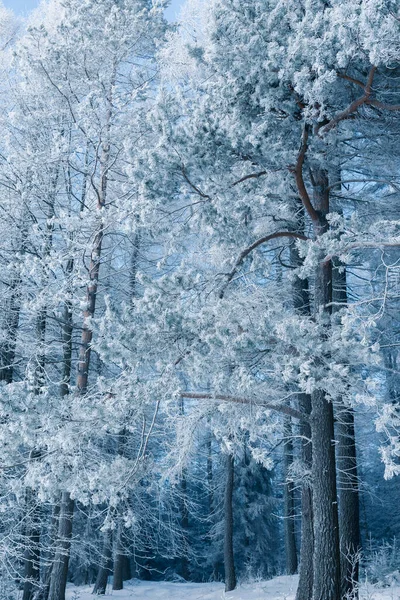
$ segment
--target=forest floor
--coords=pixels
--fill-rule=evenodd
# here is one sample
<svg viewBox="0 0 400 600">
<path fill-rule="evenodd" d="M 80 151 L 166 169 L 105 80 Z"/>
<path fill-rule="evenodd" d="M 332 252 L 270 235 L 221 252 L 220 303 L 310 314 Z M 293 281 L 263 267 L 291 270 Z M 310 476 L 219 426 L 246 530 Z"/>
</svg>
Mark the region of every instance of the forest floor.
<svg viewBox="0 0 400 600">
<path fill-rule="evenodd" d="M 215 583 L 198 584 L 194 583 L 148 582 L 134 580 L 125 583 L 125 589 L 119 592 L 108 589 L 105 599 L 110 598 L 114 600 L 234 600 L 294 600 L 297 583 L 297 577 L 281 576 L 268 581 L 255 582 L 241 585 L 233 592 L 225 593 L 223 584 Z M 400 600 L 400 586 L 381 588 L 368 584 L 364 584 L 361 589 L 360 600 Z M 93 600 L 92 587 L 76 587 L 69 584 L 67 592 L 67 600 Z"/>
</svg>

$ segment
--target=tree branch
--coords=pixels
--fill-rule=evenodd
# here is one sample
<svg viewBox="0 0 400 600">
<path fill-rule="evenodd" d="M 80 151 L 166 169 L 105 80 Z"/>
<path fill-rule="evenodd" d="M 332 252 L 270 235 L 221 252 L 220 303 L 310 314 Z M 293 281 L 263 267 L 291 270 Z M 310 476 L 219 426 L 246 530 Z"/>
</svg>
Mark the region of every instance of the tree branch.
<svg viewBox="0 0 400 600">
<path fill-rule="evenodd" d="M 342 121 L 348 118 L 358 110 L 364 104 L 375 102 L 370 100 L 372 90 L 372 86 L 377 67 L 373 65 L 370 70 L 368 78 L 364 87 L 364 94 L 349 105 L 345 110 L 340 112 L 325 125 L 318 128 L 318 135 L 322 136 L 324 135 L 333 129 Z M 362 82 L 354 81 L 357 85 Z M 348 80 L 347 76 L 343 77 Z"/>
<path fill-rule="evenodd" d="M 254 250 L 261 245 L 271 240 L 282 237 L 285 238 L 292 238 L 299 239 L 305 241 L 310 239 L 307 236 L 293 232 L 284 232 L 277 232 L 262 237 L 257 240 L 252 244 L 242 251 L 237 260 L 232 270 L 227 276 L 227 280 L 225 284 L 220 291 L 219 298 L 222 299 L 226 288 L 233 278 L 246 257 Z"/>
<path fill-rule="evenodd" d="M 313 206 L 304 181 L 303 172 L 303 168 L 308 147 L 309 129 L 309 125 L 305 124 L 303 131 L 301 144 L 296 164 L 293 171 L 295 176 L 298 191 L 303 204 L 313 223 L 319 223 L 319 217 L 317 212 Z"/>
<path fill-rule="evenodd" d="M 398 105 L 392 105 L 381 102 L 377 100 L 369 99 L 366 103 L 377 108 L 379 108 L 383 110 L 394 111 L 399 111 L 400 109 L 400 104 Z"/>
<path fill-rule="evenodd" d="M 186 173 L 185 167 L 181 164 L 181 169 L 183 176 L 185 180 L 192 189 L 201 197 L 205 199 L 211 200 L 210 196 L 202 192 L 196 185 L 191 182 Z"/>
<path fill-rule="evenodd" d="M 245 404 L 249 405 L 254 404 L 258 406 L 262 406 L 269 409 L 302 421 L 307 421 L 307 416 L 301 412 L 287 405 L 279 405 L 267 402 L 257 402 L 251 399 L 227 395 L 214 395 L 205 393 L 187 392 L 182 392 L 180 397 L 188 399 L 210 400 L 235 403 L 240 404 Z"/>
<path fill-rule="evenodd" d="M 256 173 L 247 175 L 238 180 L 232 184 L 232 187 L 234 187 L 239 184 L 247 180 L 260 177 L 267 174 L 267 171 L 263 171 Z"/>
</svg>

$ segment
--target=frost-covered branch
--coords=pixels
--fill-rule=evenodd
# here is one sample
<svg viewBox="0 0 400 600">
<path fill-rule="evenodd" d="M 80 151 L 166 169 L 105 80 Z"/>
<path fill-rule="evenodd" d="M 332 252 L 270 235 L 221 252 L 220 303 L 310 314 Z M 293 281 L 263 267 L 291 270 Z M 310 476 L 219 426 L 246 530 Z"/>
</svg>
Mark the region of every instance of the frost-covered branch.
<svg viewBox="0 0 400 600">
<path fill-rule="evenodd" d="M 219 296 L 222 300 L 226 288 L 233 278 L 246 257 L 254 250 L 261 245 L 271 240 L 279 238 L 286 238 L 299 239 L 305 241 L 309 239 L 307 236 L 294 232 L 284 232 L 276 232 L 272 234 L 267 235 L 257 240 L 252 244 L 242 251 L 237 260 L 234 267 L 228 275 L 227 273 L 227 280 L 220 292 Z"/>
<path fill-rule="evenodd" d="M 188 399 L 207 400 L 249 405 L 253 404 L 259 406 L 278 412 L 285 415 L 290 416 L 301 421 L 307 421 L 308 419 L 306 415 L 290 406 L 261 401 L 257 401 L 250 399 L 236 396 L 213 394 L 190 392 L 182 392 L 180 397 Z"/>
</svg>

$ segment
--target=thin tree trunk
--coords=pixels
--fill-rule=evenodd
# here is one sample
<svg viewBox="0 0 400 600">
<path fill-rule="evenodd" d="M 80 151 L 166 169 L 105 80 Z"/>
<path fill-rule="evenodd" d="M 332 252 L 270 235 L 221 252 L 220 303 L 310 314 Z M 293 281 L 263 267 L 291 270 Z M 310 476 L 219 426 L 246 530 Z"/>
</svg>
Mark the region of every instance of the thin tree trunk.
<svg viewBox="0 0 400 600">
<path fill-rule="evenodd" d="M 65 592 L 67 581 L 72 529 L 74 507 L 74 503 L 69 493 L 65 491 L 62 495 L 59 520 L 56 552 L 52 568 L 48 600 L 65 600 Z"/>
<path fill-rule="evenodd" d="M 26 494 L 26 504 L 29 514 L 29 518 L 25 556 L 24 583 L 22 600 L 31 600 L 38 589 L 40 585 L 40 546 L 41 524 L 41 507 L 38 503 L 36 494 L 33 490 L 27 489 Z M 40 453 L 31 453 L 31 459 L 40 458 Z"/>
<path fill-rule="evenodd" d="M 118 525 L 116 533 L 115 548 L 113 566 L 113 590 L 123 590 L 123 573 L 125 558 L 123 539 L 123 527 L 120 513 L 121 511 L 119 506 L 115 509 Z M 127 433 L 124 428 L 118 435 L 118 455 L 125 456 L 126 442 L 126 437 Z"/>
<path fill-rule="evenodd" d="M 302 516 L 301 523 L 301 537 L 300 558 L 299 581 L 296 596 L 296 600 L 308 600 L 312 599 L 313 581 L 314 534 L 313 517 L 313 508 L 312 485 L 311 480 L 305 475 L 302 482 L 301 505 Z M 301 421 L 300 428 L 303 467 L 306 471 L 311 473 L 312 465 L 312 453 L 311 430 L 310 424 L 305 421 Z M 307 415 L 311 415 L 311 397 L 307 394 L 301 394 L 299 398 L 299 406 L 301 411 Z"/>
<path fill-rule="evenodd" d="M 27 546 L 25 563 L 23 600 L 32 600 L 34 594 L 40 585 L 40 541 L 41 525 L 40 521 L 41 509 L 37 495 L 33 489 L 27 490 L 28 506 L 28 511 L 32 510 L 32 522 L 29 528 L 29 534 L 26 541 Z M 34 377 L 34 393 L 39 397 L 45 384 L 46 348 L 47 306 L 40 307 L 36 322 L 37 356 Z M 54 208 L 58 175 L 58 167 L 53 178 L 53 192 L 50 198 L 49 209 L 47 216 L 45 235 L 45 241 L 43 250 L 42 259 L 45 265 L 50 254 L 53 244 L 53 228 L 52 219 L 54 215 Z M 30 454 L 31 460 L 40 460 L 42 453 L 40 449 L 33 449 Z M 42 284 L 44 290 L 49 280 L 47 271 L 45 267 Z"/>
<path fill-rule="evenodd" d="M 357 594 L 357 587 L 359 575 L 360 527 L 359 493 L 358 484 L 357 459 L 353 408 L 345 406 L 342 402 L 337 404 L 336 420 L 337 448 L 336 446 L 338 474 L 339 502 L 339 518 L 341 565 L 341 592 L 343 598 Z M 334 270 L 334 286 L 333 297 L 335 301 L 344 305 L 347 303 L 347 284 L 345 266 L 338 264 Z"/>
<path fill-rule="evenodd" d="M 42 557 L 42 566 L 45 566 L 45 570 L 43 578 L 43 582 L 38 591 L 34 595 L 34 600 L 48 600 L 53 562 L 55 551 L 55 545 L 57 541 L 60 508 L 60 504 L 58 502 L 54 507 L 51 520 L 50 533 L 50 547 Z"/>
<path fill-rule="evenodd" d="M 98 571 L 96 582 L 92 593 L 96 595 L 104 595 L 106 591 L 108 579 L 112 572 L 112 534 L 111 530 L 107 530 L 104 534 L 103 541 L 103 547 L 100 567 Z"/>
<path fill-rule="evenodd" d="M 123 552 L 122 533 L 122 527 L 120 523 L 117 532 L 117 537 L 116 548 L 113 567 L 113 590 L 117 591 L 123 589 L 123 583 L 124 579 L 123 575 L 124 567 L 124 559 L 126 558 Z"/>
<path fill-rule="evenodd" d="M 22 300 L 22 290 L 21 263 L 19 263 L 10 284 L 10 298 L 8 307 L 2 307 L 6 313 L 4 324 L 7 330 L 7 336 L 0 348 L 0 382 L 3 381 L 9 383 L 13 382 L 17 339 Z M 21 240 L 19 250 L 23 258 L 26 251 L 26 247 L 29 225 L 25 213 L 22 217 L 21 230 Z M 20 201 L 23 202 L 23 196 Z"/>
<path fill-rule="evenodd" d="M 299 581 L 295 600 L 308 600 L 312 599 L 313 580 L 314 533 L 313 526 L 312 489 L 311 477 L 312 457 L 311 427 L 309 422 L 302 420 L 300 424 L 301 448 L 302 463 L 305 472 L 302 480 L 301 493 L 301 539 L 300 552 Z M 293 296 L 294 308 L 297 314 L 310 317 L 310 302 L 308 281 L 296 277 L 293 281 Z M 311 397 L 307 394 L 299 394 L 298 400 L 300 411 L 309 417 L 311 413 Z M 292 267 L 300 267 L 303 261 L 300 257 L 296 246 L 292 244 L 290 254 Z M 297 227 L 299 231 L 304 231 L 305 225 L 304 210 L 299 201 L 297 208 L 298 220 Z"/>
<path fill-rule="evenodd" d="M 236 587 L 236 575 L 234 561 L 233 536 L 233 529 L 234 525 L 233 520 L 233 502 L 234 480 L 234 456 L 229 454 L 226 457 L 226 480 L 224 500 L 224 558 L 225 580 L 225 592 L 233 591 Z"/>
<path fill-rule="evenodd" d="M 187 501 L 187 480 L 186 469 L 183 468 L 180 484 L 180 500 L 181 526 L 183 541 L 183 553 L 180 566 L 180 573 L 184 580 L 188 580 L 189 576 L 188 567 L 188 560 L 187 556 L 188 552 L 188 539 L 187 539 L 189 524 L 189 517 Z M 179 408 L 180 415 L 183 416 L 185 411 L 183 398 L 181 398 Z"/>
<path fill-rule="evenodd" d="M 58 539 L 52 569 L 51 567 L 49 590 L 47 600 L 65 600 L 65 590 L 67 581 L 72 533 L 72 523 L 74 508 L 74 501 L 71 497 L 69 492 L 65 490 L 62 494 L 62 498 L 59 511 L 59 522 Z M 73 323 L 72 303 L 71 298 L 67 298 L 64 305 L 63 324 L 62 328 L 63 348 L 63 370 L 60 388 L 60 395 L 62 400 L 68 396 L 70 387 L 72 367 L 72 345 Z M 73 271 L 74 263 L 73 259 L 69 258 L 66 269 L 66 274 L 69 278 Z M 81 210 L 83 209 L 86 192 L 86 175 L 83 180 Z"/>
<path fill-rule="evenodd" d="M 333 406 L 327 399 L 323 389 L 315 389 L 312 394 L 311 431 L 313 452 L 312 465 L 314 534 L 314 567 L 313 600 L 340 600 L 340 561 L 338 511 L 336 483 L 336 470 L 334 440 L 334 423 Z M 329 313 L 332 300 L 332 263 L 321 258 L 316 269 L 314 287 L 314 309 L 316 318 L 323 318 L 324 313 Z M 319 221 L 313 225 L 316 238 L 326 232 L 328 228 L 326 217 L 329 211 L 329 183 L 327 173 L 322 170 L 315 170 L 313 174 L 314 198 L 314 207 L 317 212 Z"/>
<path fill-rule="evenodd" d="M 16 345 L 19 324 L 19 320 L 21 309 L 21 286 L 22 282 L 20 276 L 17 276 L 12 282 L 10 286 L 11 293 L 9 309 L 6 319 L 7 335 L 0 349 L 0 380 L 10 384 L 13 380 Z"/>
<path fill-rule="evenodd" d="M 290 417 L 285 419 L 284 459 L 284 475 L 285 479 L 284 486 L 284 528 L 285 546 L 286 574 L 291 575 L 296 573 L 298 568 L 295 529 L 295 508 L 294 485 L 290 478 L 290 469 L 293 462 L 293 447 L 292 430 Z"/>
</svg>

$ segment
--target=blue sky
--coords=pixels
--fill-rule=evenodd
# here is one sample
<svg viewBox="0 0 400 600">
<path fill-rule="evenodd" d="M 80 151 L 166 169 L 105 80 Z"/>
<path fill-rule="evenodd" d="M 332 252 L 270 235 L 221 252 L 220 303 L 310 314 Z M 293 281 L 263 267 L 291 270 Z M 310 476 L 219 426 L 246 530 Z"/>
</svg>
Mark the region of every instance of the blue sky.
<svg viewBox="0 0 400 600">
<path fill-rule="evenodd" d="M 3 0 L 5 6 L 14 10 L 17 14 L 22 15 L 26 15 L 34 8 L 39 4 L 39 0 Z M 167 16 L 169 20 L 174 20 L 179 10 L 180 5 L 183 3 L 183 0 L 171 0 L 170 6 L 167 10 Z"/>
</svg>

